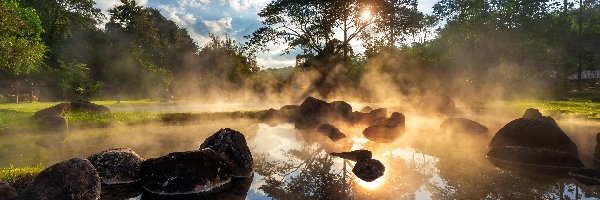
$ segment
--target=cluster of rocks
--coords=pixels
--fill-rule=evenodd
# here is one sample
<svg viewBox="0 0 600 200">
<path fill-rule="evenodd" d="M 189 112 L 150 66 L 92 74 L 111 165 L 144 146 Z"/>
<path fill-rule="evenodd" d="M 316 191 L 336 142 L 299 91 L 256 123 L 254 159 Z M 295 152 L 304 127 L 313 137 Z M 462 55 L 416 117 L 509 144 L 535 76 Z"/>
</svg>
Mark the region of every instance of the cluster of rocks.
<svg viewBox="0 0 600 200">
<path fill-rule="evenodd" d="M 248 180 L 236 180 L 240 179 L 251 179 L 253 168 L 253 159 L 243 134 L 234 130 L 226 128 L 218 131 L 203 142 L 198 150 L 183 152 L 175 152 L 156 158 L 144 159 L 129 148 L 118 148 L 106 150 L 95 154 L 87 158 L 75 158 L 55 164 L 41 171 L 23 190 L 17 198 L 15 190 L 4 183 L 0 183 L 0 199 L 53 199 L 99 199 L 103 190 L 131 189 L 136 192 L 123 193 L 127 196 L 114 197 L 116 199 L 131 198 L 141 195 L 153 196 L 159 199 L 169 198 L 181 195 L 188 195 L 192 198 L 196 195 L 207 195 L 222 190 L 241 187 L 247 192 L 249 185 Z M 232 186 L 232 183 L 243 183 L 244 186 Z"/>
<path fill-rule="evenodd" d="M 51 107 L 40 110 L 34 113 L 33 117 L 41 120 L 47 131 L 68 131 L 68 122 L 62 115 L 69 112 L 80 112 L 103 113 L 107 113 L 111 110 L 105 106 L 100 105 L 92 103 L 88 101 L 81 100 L 77 100 L 71 102 L 58 104 Z"/>
<path fill-rule="evenodd" d="M 356 161 L 356 163 L 353 168 L 352 171 L 357 177 L 364 181 L 371 182 L 384 175 L 385 169 L 384 165 L 379 161 L 375 159 L 372 159 L 372 153 L 367 150 L 353 150 L 355 151 L 348 152 L 334 153 L 330 153 L 331 155 L 339 157 L 345 159 L 349 160 Z"/>
<path fill-rule="evenodd" d="M 540 172 L 556 174 L 566 174 L 566 172 L 580 169 L 584 167 L 578 156 L 578 150 L 576 144 L 568 137 L 551 117 L 544 116 L 536 109 L 528 109 L 521 118 L 516 119 L 508 123 L 497 132 L 489 144 L 490 151 L 487 154 L 488 159 L 494 164 L 500 167 L 522 171 L 538 173 Z"/>
<path fill-rule="evenodd" d="M 320 133 L 328 137 L 333 141 L 337 141 L 347 136 L 331 124 L 342 122 L 353 125 L 365 125 L 368 127 L 362 132 L 365 137 L 375 142 L 387 143 L 392 142 L 403 134 L 405 130 L 405 118 L 402 113 L 394 112 L 389 118 L 387 108 L 372 109 L 371 107 L 366 107 L 359 111 L 353 111 L 351 105 L 343 101 L 334 101 L 330 103 L 312 97 L 308 97 L 299 105 L 288 105 L 284 106 L 278 110 L 274 109 L 270 109 L 260 114 L 259 119 L 271 123 L 289 122 L 293 123 L 297 129 L 304 130 L 310 130 L 315 129 Z"/>
</svg>

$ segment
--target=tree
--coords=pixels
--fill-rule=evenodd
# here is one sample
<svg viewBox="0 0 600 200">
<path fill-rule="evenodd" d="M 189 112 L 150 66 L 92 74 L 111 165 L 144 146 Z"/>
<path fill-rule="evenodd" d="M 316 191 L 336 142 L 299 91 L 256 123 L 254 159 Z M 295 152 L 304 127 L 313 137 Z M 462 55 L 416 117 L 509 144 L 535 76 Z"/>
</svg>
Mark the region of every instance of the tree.
<svg viewBox="0 0 600 200">
<path fill-rule="evenodd" d="M 78 32 L 93 29 L 97 29 L 96 26 L 104 17 L 99 9 L 94 7 L 95 3 L 94 0 L 21 0 L 24 7 L 34 8 L 40 17 L 42 26 L 44 31 L 42 35 L 42 40 L 50 49 L 47 56 L 48 60 L 47 64 L 50 64 L 51 67 L 57 67 L 59 64 L 59 60 L 71 60 L 70 55 L 60 53 L 71 47 L 64 45 Z"/>
<path fill-rule="evenodd" d="M 379 0 L 373 1 L 357 0 L 278 0 L 268 4 L 258 15 L 263 18 L 263 26 L 254 32 L 251 36 L 246 37 L 251 40 L 247 44 L 260 48 L 256 50 L 265 50 L 266 44 L 273 42 L 277 44 L 287 43 L 288 47 L 285 53 L 298 48 L 304 51 L 305 55 L 315 55 L 325 53 L 327 46 L 339 41 L 342 48 L 342 54 L 345 60 L 348 60 L 350 42 L 358 39 L 361 34 L 366 32 L 370 29 L 371 33 L 386 33 L 390 43 L 395 43 L 400 35 L 404 34 L 410 28 L 418 25 L 417 21 L 412 18 L 420 13 L 416 10 L 416 0 Z M 337 37 L 338 33 L 344 37 Z"/>
<path fill-rule="evenodd" d="M 15 0 L 0 0 L 0 53 L 0 73 L 9 76 L 15 76 L 27 74 L 38 69 L 43 61 L 46 48 L 42 42 L 40 36 L 43 31 L 39 17 L 33 9 L 21 7 Z"/>
</svg>

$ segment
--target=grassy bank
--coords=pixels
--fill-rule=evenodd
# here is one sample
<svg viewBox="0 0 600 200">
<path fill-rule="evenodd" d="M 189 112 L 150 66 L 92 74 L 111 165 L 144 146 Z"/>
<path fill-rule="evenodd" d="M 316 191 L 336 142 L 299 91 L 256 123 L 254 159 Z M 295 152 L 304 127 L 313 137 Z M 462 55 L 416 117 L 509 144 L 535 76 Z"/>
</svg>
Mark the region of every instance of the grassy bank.
<svg viewBox="0 0 600 200">
<path fill-rule="evenodd" d="M 42 166 L 37 166 L 33 167 L 18 167 L 0 168 L 0 181 L 2 181 L 10 183 L 29 178 L 34 176 L 44 169 Z"/>
<path fill-rule="evenodd" d="M 158 122 L 171 123 L 180 123 L 228 118 L 253 118 L 258 111 L 236 111 L 234 112 L 209 112 L 187 113 L 171 113 L 149 112 L 122 112 L 100 113 L 77 112 L 67 113 L 63 115 L 67 120 L 70 128 L 94 128 L 115 126 L 130 125 Z M 53 103 L 41 103 L 36 102 L 32 103 L 18 103 L 0 104 L 0 133 L 31 132 L 44 131 L 41 120 L 33 118 L 33 114 L 37 111 L 58 104 L 57 102 Z M 107 106 L 156 105 L 160 106 L 161 102 L 143 100 L 139 101 L 121 101 L 118 105 L 116 101 L 95 101 L 94 103 Z"/>
<path fill-rule="evenodd" d="M 528 108 L 536 108 L 541 110 L 545 114 L 554 112 L 558 113 L 562 113 L 578 117 L 586 118 L 596 120 L 600 120 L 600 103 L 595 103 L 588 101 L 536 101 L 530 100 L 528 101 L 514 101 L 509 103 L 512 107 L 520 110 L 524 110 Z"/>
</svg>

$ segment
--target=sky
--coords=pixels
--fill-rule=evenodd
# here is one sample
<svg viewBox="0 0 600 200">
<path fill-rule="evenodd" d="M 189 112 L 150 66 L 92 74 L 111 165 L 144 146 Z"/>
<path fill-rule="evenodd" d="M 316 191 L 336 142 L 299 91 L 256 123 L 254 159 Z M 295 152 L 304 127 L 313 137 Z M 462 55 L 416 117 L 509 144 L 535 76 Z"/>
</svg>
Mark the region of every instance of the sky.
<svg viewBox="0 0 600 200">
<path fill-rule="evenodd" d="M 209 33 L 220 35 L 228 34 L 237 41 L 241 43 L 247 42 L 243 37 L 250 34 L 261 26 L 261 21 L 257 14 L 262 9 L 273 0 L 135 0 L 140 5 L 158 9 L 164 16 L 173 21 L 179 26 L 187 29 L 190 35 L 200 47 L 207 43 Z M 277 68 L 295 65 L 295 57 L 299 50 L 290 54 L 282 55 L 283 51 L 287 46 L 281 45 L 270 45 L 268 52 L 262 53 L 257 55 L 257 60 L 260 67 L 267 68 Z M 120 0 L 95 0 L 97 5 L 107 17 L 109 16 L 107 10 L 116 5 L 120 4 Z M 425 13 L 431 13 L 433 4 L 438 0 L 419 0 L 418 9 Z M 353 48 L 356 52 L 360 52 L 362 48 L 360 43 L 354 43 Z"/>
</svg>

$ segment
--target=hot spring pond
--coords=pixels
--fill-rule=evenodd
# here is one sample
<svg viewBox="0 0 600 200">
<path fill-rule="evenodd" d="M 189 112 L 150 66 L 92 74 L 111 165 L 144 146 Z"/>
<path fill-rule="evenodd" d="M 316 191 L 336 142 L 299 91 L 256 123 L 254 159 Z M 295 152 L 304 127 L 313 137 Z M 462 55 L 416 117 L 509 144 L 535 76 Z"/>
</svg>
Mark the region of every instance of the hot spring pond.
<svg viewBox="0 0 600 200">
<path fill-rule="evenodd" d="M 46 166 L 74 157 L 84 157 L 113 147 L 129 147 L 143 157 L 148 158 L 161 156 L 171 152 L 195 150 L 209 136 L 222 128 L 229 127 L 244 133 L 254 158 L 254 177 L 247 182 L 221 192 L 218 197 L 228 199 L 596 199 L 600 198 L 600 186 L 586 186 L 573 179 L 524 175 L 497 168 L 486 159 L 487 145 L 495 132 L 506 122 L 482 121 L 491 129 L 487 136 L 456 133 L 446 133 L 439 130 L 440 121 L 435 119 L 407 119 L 406 133 L 394 143 L 383 144 L 373 143 L 361 136 L 362 127 L 339 128 L 349 136 L 335 143 L 324 137 L 296 130 L 293 124 L 279 124 L 275 126 L 244 120 L 226 120 L 183 125 L 152 125 L 97 129 L 71 130 L 68 134 L 26 133 L 0 137 L 0 167 L 41 165 Z M 328 152 L 356 150 L 367 149 L 372 151 L 374 157 L 386 166 L 385 175 L 372 182 L 362 182 L 351 171 L 353 162 L 330 156 Z M 578 146 L 581 160 L 590 167 L 595 144 L 595 133 L 599 131 L 600 127 L 591 123 L 559 120 L 559 125 Z M 104 193 L 101 199 L 146 199 L 142 193 L 122 195 L 118 192 Z M 210 200 L 217 196 L 204 196 Z"/>
</svg>

